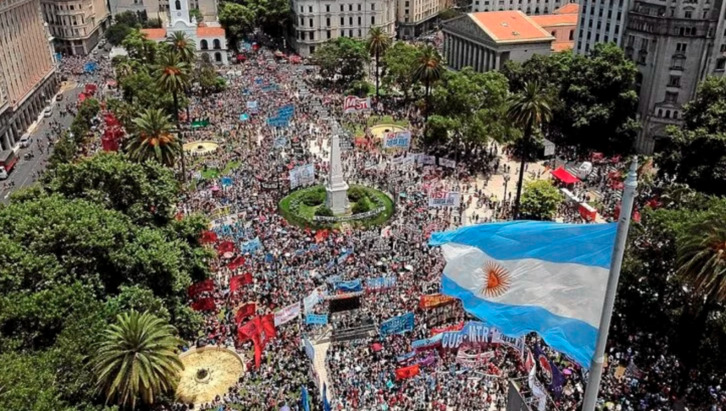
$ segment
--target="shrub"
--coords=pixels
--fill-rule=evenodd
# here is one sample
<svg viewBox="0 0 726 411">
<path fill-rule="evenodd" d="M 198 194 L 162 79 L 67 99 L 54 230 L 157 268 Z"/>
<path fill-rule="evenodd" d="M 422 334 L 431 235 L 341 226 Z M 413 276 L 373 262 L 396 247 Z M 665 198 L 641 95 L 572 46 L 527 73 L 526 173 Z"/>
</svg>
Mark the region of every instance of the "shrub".
<svg viewBox="0 0 726 411">
<path fill-rule="evenodd" d="M 349 200 L 353 202 L 357 202 L 361 200 L 363 198 L 367 196 L 366 192 L 363 188 L 359 187 L 352 187 L 348 189 L 347 194 Z"/>
<path fill-rule="evenodd" d="M 365 212 L 369 211 L 372 207 L 370 200 L 366 197 L 362 197 L 360 201 L 356 202 L 352 209 L 352 213 L 355 214 L 365 213 Z"/>
<path fill-rule="evenodd" d="M 334 215 L 331 209 L 326 206 L 327 205 L 323 205 L 316 209 L 315 214 L 316 216 L 320 216 L 333 217 Z"/>
<path fill-rule="evenodd" d="M 305 193 L 301 196 L 301 200 L 305 205 L 310 206 L 315 206 L 319 205 L 323 203 L 325 199 L 325 192 L 320 190 L 312 190 Z"/>
</svg>

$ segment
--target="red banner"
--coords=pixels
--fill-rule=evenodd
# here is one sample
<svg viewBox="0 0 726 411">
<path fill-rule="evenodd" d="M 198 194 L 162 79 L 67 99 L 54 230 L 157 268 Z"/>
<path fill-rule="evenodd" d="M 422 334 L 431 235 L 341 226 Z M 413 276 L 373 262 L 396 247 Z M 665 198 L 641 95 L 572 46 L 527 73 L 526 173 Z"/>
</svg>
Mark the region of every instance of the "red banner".
<svg viewBox="0 0 726 411">
<path fill-rule="evenodd" d="M 436 307 L 454 302 L 456 299 L 452 297 L 441 294 L 433 294 L 431 295 L 421 295 L 420 300 L 419 307 L 423 309 L 433 308 Z"/>
<path fill-rule="evenodd" d="M 446 332 L 453 332 L 462 330 L 464 326 L 464 322 L 460 322 L 462 323 L 451 325 L 451 326 L 436 328 L 432 328 L 431 331 L 431 335 L 432 337 L 438 334 Z"/>
<path fill-rule="evenodd" d="M 315 241 L 316 243 L 320 243 L 326 240 L 330 232 L 326 229 L 323 229 L 318 231 L 317 232 L 315 236 Z"/>
<path fill-rule="evenodd" d="M 231 241 L 224 241 L 217 246 L 217 250 L 219 254 L 223 254 L 227 252 L 231 252 L 235 251 L 235 246 L 233 242 Z"/>
<path fill-rule="evenodd" d="M 276 330 L 274 324 L 274 314 L 271 314 L 263 316 L 258 316 L 248 322 L 238 329 L 238 338 L 239 342 L 243 342 L 247 340 L 252 340 L 255 348 L 255 364 L 256 368 L 259 368 L 261 363 L 261 354 L 268 341 L 276 337 Z"/>
<path fill-rule="evenodd" d="M 199 293 L 206 292 L 214 290 L 214 283 L 212 279 L 210 279 L 191 285 L 188 289 L 188 294 L 190 298 L 195 298 Z"/>
<path fill-rule="evenodd" d="M 399 368 L 395 371 L 397 381 L 398 380 L 411 378 L 419 374 L 420 370 L 418 364 L 407 367 Z"/>
<path fill-rule="evenodd" d="M 245 261 L 246 261 L 244 257 L 240 256 L 239 256 L 235 258 L 226 266 L 231 270 L 235 270 L 244 265 Z"/>
<path fill-rule="evenodd" d="M 202 234 L 200 241 L 203 244 L 213 243 L 217 241 L 218 239 L 217 234 L 211 231 L 203 231 Z"/>
<path fill-rule="evenodd" d="M 253 280 L 251 273 L 244 273 L 246 274 L 230 277 L 230 292 L 234 292 L 242 286 L 244 285 L 251 284 Z"/>
<path fill-rule="evenodd" d="M 237 309 L 235 316 L 235 322 L 238 326 L 243 319 L 254 315 L 256 311 L 256 303 L 248 303 L 241 306 Z"/>
<path fill-rule="evenodd" d="M 213 297 L 208 297 L 206 298 L 198 299 L 191 304 L 191 308 L 196 311 L 213 311 L 217 308 Z"/>
</svg>

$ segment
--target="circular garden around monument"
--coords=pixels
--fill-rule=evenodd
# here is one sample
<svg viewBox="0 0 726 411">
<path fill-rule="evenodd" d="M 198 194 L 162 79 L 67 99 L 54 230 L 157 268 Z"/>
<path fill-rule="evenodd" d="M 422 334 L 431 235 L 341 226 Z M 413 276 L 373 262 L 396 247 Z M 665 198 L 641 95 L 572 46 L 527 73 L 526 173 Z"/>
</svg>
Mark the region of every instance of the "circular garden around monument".
<svg viewBox="0 0 726 411">
<path fill-rule="evenodd" d="M 394 205 L 392 199 L 382 191 L 365 186 L 352 184 L 348 189 L 347 194 L 350 205 L 349 212 L 342 215 L 335 215 L 326 205 L 326 188 L 322 185 L 317 185 L 294 191 L 280 201 L 279 206 L 281 213 L 289 223 L 303 227 L 334 227 L 344 222 L 354 225 L 361 225 L 366 226 L 383 224 L 393 215 Z"/>
<path fill-rule="evenodd" d="M 224 395 L 238 380 L 245 370 L 245 365 L 241 357 L 232 350 L 216 346 L 208 346 L 199 348 L 193 348 L 179 355 L 184 367 L 176 390 L 176 394 L 179 400 L 188 403 L 200 404 L 212 402 L 216 397 Z"/>
</svg>

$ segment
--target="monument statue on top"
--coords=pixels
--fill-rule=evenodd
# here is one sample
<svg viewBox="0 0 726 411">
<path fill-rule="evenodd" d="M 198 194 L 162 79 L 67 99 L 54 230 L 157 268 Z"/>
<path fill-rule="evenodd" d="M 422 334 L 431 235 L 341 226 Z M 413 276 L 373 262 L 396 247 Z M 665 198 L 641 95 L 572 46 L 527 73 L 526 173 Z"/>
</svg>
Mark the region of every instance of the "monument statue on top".
<svg viewBox="0 0 726 411">
<path fill-rule="evenodd" d="M 326 205 L 336 215 L 345 213 L 349 211 L 349 203 L 347 195 L 348 185 L 344 180 L 341 160 L 339 135 L 334 134 L 331 140 L 330 163 L 329 177 L 326 186 Z"/>
</svg>

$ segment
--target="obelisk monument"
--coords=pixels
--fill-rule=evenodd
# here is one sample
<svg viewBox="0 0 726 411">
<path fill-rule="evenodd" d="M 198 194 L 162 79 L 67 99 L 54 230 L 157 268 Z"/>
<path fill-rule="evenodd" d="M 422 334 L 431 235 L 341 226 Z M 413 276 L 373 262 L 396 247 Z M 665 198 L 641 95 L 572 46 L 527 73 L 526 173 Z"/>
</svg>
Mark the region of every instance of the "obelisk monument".
<svg viewBox="0 0 726 411">
<path fill-rule="evenodd" d="M 345 214 L 349 209 L 349 204 L 347 195 L 348 185 L 344 180 L 341 160 L 339 136 L 335 134 L 331 137 L 330 165 L 329 176 L 326 187 L 327 196 L 326 199 L 326 205 L 335 214 Z"/>
</svg>

